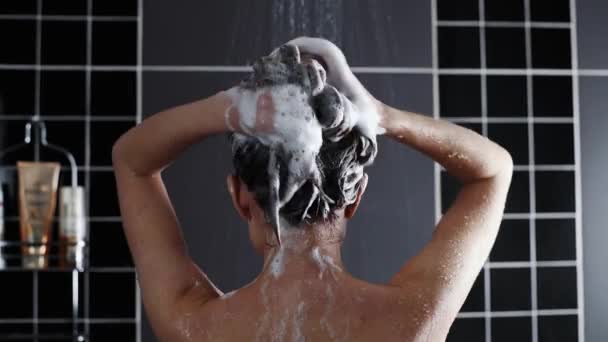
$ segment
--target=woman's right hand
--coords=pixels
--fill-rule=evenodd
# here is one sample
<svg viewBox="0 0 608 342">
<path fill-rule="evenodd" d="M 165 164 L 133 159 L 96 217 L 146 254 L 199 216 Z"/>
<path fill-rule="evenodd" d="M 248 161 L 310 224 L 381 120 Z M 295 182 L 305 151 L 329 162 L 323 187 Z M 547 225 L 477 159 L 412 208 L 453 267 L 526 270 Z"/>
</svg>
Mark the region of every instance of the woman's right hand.
<svg viewBox="0 0 608 342">
<path fill-rule="evenodd" d="M 317 58 L 326 68 L 327 82 L 335 87 L 348 98 L 356 108 L 359 117 L 354 118 L 354 125 L 358 126 L 363 132 L 369 135 L 383 134 L 383 130 L 380 126 L 381 117 L 383 109 L 381 103 L 371 95 L 352 72 L 342 51 L 334 44 L 326 39 L 309 37 L 300 37 L 285 43 L 297 46 L 302 54 L 310 55 L 313 58 Z"/>
</svg>

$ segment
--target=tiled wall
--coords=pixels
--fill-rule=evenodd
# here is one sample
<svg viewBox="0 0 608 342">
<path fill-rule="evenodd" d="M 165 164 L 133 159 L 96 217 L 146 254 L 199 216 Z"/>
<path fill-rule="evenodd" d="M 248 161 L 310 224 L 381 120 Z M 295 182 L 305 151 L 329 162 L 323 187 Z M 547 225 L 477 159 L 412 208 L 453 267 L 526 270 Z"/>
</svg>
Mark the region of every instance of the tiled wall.
<svg viewBox="0 0 608 342">
<path fill-rule="evenodd" d="M 111 148 L 115 139 L 137 121 L 140 110 L 137 102 L 139 90 L 137 65 L 140 57 L 138 38 L 140 11 L 137 0 L 106 1 L 102 0 L 14 0 L 0 2 L 0 34 L 2 41 L 0 52 L 0 149 L 23 141 L 24 125 L 32 115 L 38 115 L 47 125 L 49 142 L 65 147 L 74 155 L 78 166 L 79 184 L 85 185 L 90 243 L 86 247 L 88 268 L 83 272 L 74 272 L 51 265 L 50 269 L 41 272 L 21 269 L 16 243 L 19 239 L 14 180 L 15 176 L 14 162 L 19 159 L 32 160 L 32 150 L 24 149 L 8 155 L 0 163 L 0 178 L 4 184 L 6 209 L 6 242 L 2 251 L 7 264 L 0 274 L 0 340 L 7 341 L 12 338 L 31 339 L 38 335 L 69 341 L 75 327 L 87 340 L 105 341 L 118 336 L 124 341 L 135 340 L 139 330 L 139 312 L 135 279 L 131 260 L 121 227 L 111 164 Z M 61 184 L 69 184 L 68 162 L 59 155 L 47 153 L 42 149 L 42 159 L 62 161 Z M 78 313 L 71 312 L 74 294 L 78 304 Z"/>
<path fill-rule="evenodd" d="M 489 260 L 479 277 L 451 331 L 450 341 L 569 341 L 582 340 L 582 265 L 580 210 L 576 203 L 580 201 L 579 177 L 578 108 L 573 96 L 578 89 L 572 70 L 578 68 L 573 55 L 574 13 L 569 0 L 548 1 L 534 0 L 501 1 L 483 0 L 451 1 L 437 0 L 435 19 L 437 49 L 438 87 L 435 97 L 438 102 L 437 116 L 465 126 L 489 137 L 510 151 L 514 159 L 515 169 L 501 229 Z M 444 171 L 439 172 L 441 210 L 445 210 L 456 196 L 460 185 Z"/>
</svg>

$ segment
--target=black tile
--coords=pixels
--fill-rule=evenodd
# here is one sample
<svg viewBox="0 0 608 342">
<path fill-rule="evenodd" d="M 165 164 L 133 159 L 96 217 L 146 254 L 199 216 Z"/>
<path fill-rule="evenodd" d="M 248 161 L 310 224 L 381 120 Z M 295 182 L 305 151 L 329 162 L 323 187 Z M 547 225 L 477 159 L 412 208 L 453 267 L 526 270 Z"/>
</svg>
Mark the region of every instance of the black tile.
<svg viewBox="0 0 608 342">
<path fill-rule="evenodd" d="M 36 22 L 32 20 L 0 20 L 0 32 L 10 32 L 10 34 L 3 35 L 3 47 L 0 51 L 0 64 L 36 64 Z"/>
<path fill-rule="evenodd" d="M 494 317 L 491 319 L 492 331 L 492 342 L 532 342 L 532 317 Z"/>
<path fill-rule="evenodd" d="M 6 14 L 35 15 L 37 12 L 37 0 L 4 0 L 0 2 L 0 14 Z"/>
<path fill-rule="evenodd" d="M 549 116 L 570 117 L 573 115 L 572 86 L 572 76 L 533 76 L 534 110 L 534 116 Z"/>
<path fill-rule="evenodd" d="M 41 56 L 41 60 L 42 64 L 63 64 L 82 65 L 86 64 L 86 21 L 42 21 Z"/>
<path fill-rule="evenodd" d="M 571 69 L 571 47 L 570 42 L 571 38 L 569 29 L 539 28 L 534 28 L 531 30 L 532 44 L 532 66 L 535 68 L 556 69 L 560 68 L 567 69 Z"/>
<path fill-rule="evenodd" d="M 570 0 L 530 0 L 531 21 L 567 22 L 570 21 Z"/>
<path fill-rule="evenodd" d="M 529 164 L 528 141 L 528 127 L 526 123 L 519 124 L 521 123 L 490 123 L 488 126 L 488 138 L 489 138 L 503 147 L 511 153 L 515 165 L 525 165 Z"/>
<path fill-rule="evenodd" d="M 92 32 L 92 63 L 99 65 L 133 65 L 137 63 L 137 22 L 105 21 L 97 21 L 93 23 Z"/>
<path fill-rule="evenodd" d="M 511 0 L 507 1 L 501 0 L 485 0 L 485 19 L 489 21 L 524 21 L 524 0 Z"/>
<path fill-rule="evenodd" d="M 0 114 L 6 115 L 6 114 L 29 115 L 33 114 L 34 110 L 35 84 L 35 72 L 32 70 L 0 70 Z"/>
<path fill-rule="evenodd" d="M 42 115 L 85 115 L 85 71 L 47 71 L 41 71 L 40 109 Z"/>
<path fill-rule="evenodd" d="M 481 116 L 481 79 L 479 76 L 465 75 L 441 75 L 439 79 L 440 113 L 441 117 L 470 117 Z"/>
<path fill-rule="evenodd" d="M 90 342 L 101 342 L 115 340 L 117 336 L 124 341 L 136 341 L 136 332 L 138 328 L 135 324 L 131 323 L 120 323 L 116 324 L 90 324 Z"/>
<path fill-rule="evenodd" d="M 574 164 L 574 128 L 572 124 L 537 124 L 534 125 L 535 154 L 534 156 L 536 164 Z"/>
<path fill-rule="evenodd" d="M 531 307 L 531 277 L 529 268 L 516 268 L 512 269 L 491 269 L 491 303 L 492 311 L 508 311 L 529 310 Z"/>
<path fill-rule="evenodd" d="M 90 316 L 93 318 L 135 318 L 135 278 L 134 273 L 98 273 L 94 272 L 90 274 Z"/>
<path fill-rule="evenodd" d="M 493 76 L 487 76 L 487 105 L 488 111 L 487 115 L 490 117 L 523 117 L 527 116 L 527 82 L 525 76 Z"/>
<path fill-rule="evenodd" d="M 92 72 L 91 77 L 91 115 L 103 115 L 107 116 L 118 115 L 135 115 L 136 109 L 136 77 L 135 72 Z"/>
<path fill-rule="evenodd" d="M 91 122 L 91 165 L 105 165 L 107 166 L 112 165 L 111 154 L 114 142 L 125 132 L 135 124 L 135 119 L 131 122 L 127 121 L 97 121 Z"/>
<path fill-rule="evenodd" d="M 575 315 L 560 315 L 558 316 L 538 316 L 538 331 L 539 335 L 538 342 L 578 342 L 578 317 Z"/>
<path fill-rule="evenodd" d="M 437 0 L 437 14 L 438 20 L 478 20 L 479 16 L 479 0 L 466 0 L 457 2 L 450 0 Z"/>
<path fill-rule="evenodd" d="M 536 219 L 536 254 L 537 260 L 542 261 L 567 260 L 576 260 L 576 231 L 574 219 Z"/>
<path fill-rule="evenodd" d="M 42 0 L 42 13 L 50 15 L 87 15 L 87 1 L 81 0 Z"/>
<path fill-rule="evenodd" d="M 456 198 L 462 186 L 458 179 L 457 179 L 446 172 L 442 170 L 441 175 L 441 192 L 442 214 L 451 206 L 453 202 Z"/>
<path fill-rule="evenodd" d="M 473 131 L 480 135 L 483 135 L 482 125 L 479 123 L 456 123 L 460 126 L 464 127 Z"/>
<path fill-rule="evenodd" d="M 85 165 L 85 125 L 84 121 L 47 121 L 45 123 L 47 130 L 47 136 L 48 142 L 57 145 L 66 149 L 71 153 L 72 153 L 78 165 Z M 50 150 L 42 150 L 43 154 L 42 157 L 48 156 L 48 160 L 55 160 L 59 161 L 64 165 L 69 165 L 69 162 L 62 155 L 58 157 L 57 152 Z"/>
<path fill-rule="evenodd" d="M 92 10 L 94 15 L 126 16 L 136 16 L 138 11 L 138 0 L 93 0 L 93 8 Z"/>
<path fill-rule="evenodd" d="M 514 171 L 513 173 L 511 185 L 508 193 L 506 202 L 505 211 L 507 213 L 524 213 L 529 212 L 529 206 L 530 202 L 529 195 L 530 188 L 529 187 L 529 173 L 526 171 Z"/>
<path fill-rule="evenodd" d="M 39 286 L 38 290 L 39 300 L 39 314 L 41 318 L 69 318 L 73 317 L 72 306 L 72 272 L 54 271 L 52 272 L 39 272 Z"/>
<path fill-rule="evenodd" d="M 90 262 L 92 267 L 132 267 L 133 263 L 126 240 L 121 222 L 90 222 Z M 107 248 L 111 245 L 111 249 Z"/>
<path fill-rule="evenodd" d="M 449 342 L 485 342 L 485 320 L 482 318 L 457 318 L 452 325 L 448 334 L 446 341 Z"/>
<path fill-rule="evenodd" d="M 480 55 L 479 28 L 475 27 L 444 27 L 438 26 L 439 68 L 480 68 Z"/>
<path fill-rule="evenodd" d="M 32 295 L 33 287 L 32 272 L 14 272 L 0 271 L 0 302 L 3 302 L 0 306 L 0 318 L 28 318 L 33 316 L 33 308 Z"/>
<path fill-rule="evenodd" d="M 535 181 L 536 185 L 536 208 L 537 212 L 575 212 L 575 180 L 573 171 L 536 171 Z"/>
<path fill-rule="evenodd" d="M 526 68 L 526 63 L 525 28 L 511 28 L 487 27 L 485 32 L 486 34 L 486 56 L 488 68 Z"/>
<path fill-rule="evenodd" d="M 96 171 L 90 173 L 90 216 L 120 216 L 114 173 L 111 171 Z"/>
<path fill-rule="evenodd" d="M 500 228 L 496 241 L 490 255 L 490 259 L 493 261 L 530 261 L 530 238 L 529 221 L 524 219 L 503 219 Z"/>
<path fill-rule="evenodd" d="M 538 289 L 538 305 L 539 309 L 573 309 L 577 308 L 577 276 L 576 267 L 540 267 L 537 269 Z"/>
<path fill-rule="evenodd" d="M 477 312 L 484 311 L 485 307 L 484 286 L 484 271 L 482 270 L 477 277 L 460 311 L 463 312 Z"/>
</svg>

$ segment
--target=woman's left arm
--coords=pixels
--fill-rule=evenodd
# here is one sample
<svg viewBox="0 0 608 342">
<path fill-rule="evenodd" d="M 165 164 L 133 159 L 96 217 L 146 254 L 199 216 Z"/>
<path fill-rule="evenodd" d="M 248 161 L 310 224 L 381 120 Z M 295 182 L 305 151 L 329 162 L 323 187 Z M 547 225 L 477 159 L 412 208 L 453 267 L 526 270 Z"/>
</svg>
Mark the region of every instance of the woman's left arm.
<svg viewBox="0 0 608 342">
<path fill-rule="evenodd" d="M 173 320 L 175 314 L 179 311 L 177 307 L 181 299 L 195 288 L 197 295 L 196 301 L 205 302 L 222 294 L 197 266 L 190 257 L 174 210 L 161 177 L 162 170 L 172 162 L 177 156 L 191 145 L 209 135 L 227 131 L 224 114 L 231 103 L 228 97 L 221 92 L 208 98 L 163 111 L 148 118 L 122 135 L 114 145 L 112 153 L 113 163 L 123 224 L 129 246 L 134 260 L 142 291 L 145 307 L 153 326 L 160 327 Z M 157 331 L 160 336 L 164 333 Z"/>
</svg>

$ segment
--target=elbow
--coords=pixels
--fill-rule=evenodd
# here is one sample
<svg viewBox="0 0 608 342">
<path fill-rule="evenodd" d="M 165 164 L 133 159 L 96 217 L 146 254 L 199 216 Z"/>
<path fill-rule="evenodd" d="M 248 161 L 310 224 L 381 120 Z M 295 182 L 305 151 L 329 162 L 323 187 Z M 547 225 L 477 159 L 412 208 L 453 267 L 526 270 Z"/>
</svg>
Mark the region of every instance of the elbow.
<svg viewBox="0 0 608 342">
<path fill-rule="evenodd" d="M 510 153 L 505 149 L 501 147 L 496 159 L 496 170 L 495 177 L 498 178 L 503 179 L 506 183 L 510 184 L 514 168 L 514 164 L 513 159 Z"/>
<path fill-rule="evenodd" d="M 111 158 L 112 156 L 112 164 L 114 168 L 121 167 L 123 166 L 126 159 L 124 156 L 125 154 L 125 150 L 124 133 L 120 138 L 115 141 L 112 148 L 112 152 Z"/>
</svg>

